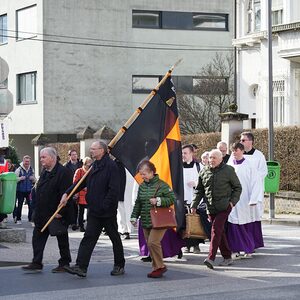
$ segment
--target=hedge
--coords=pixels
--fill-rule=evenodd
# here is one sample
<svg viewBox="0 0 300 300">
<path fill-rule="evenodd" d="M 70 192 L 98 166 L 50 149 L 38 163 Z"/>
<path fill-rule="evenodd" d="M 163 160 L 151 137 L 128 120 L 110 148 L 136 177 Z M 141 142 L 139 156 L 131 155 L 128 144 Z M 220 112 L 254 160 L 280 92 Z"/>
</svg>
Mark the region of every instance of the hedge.
<svg viewBox="0 0 300 300">
<path fill-rule="evenodd" d="M 281 166 L 281 173 L 280 188 L 281 190 L 300 191 L 300 159 L 298 158 L 300 147 L 300 126 L 292 126 L 290 127 L 278 127 L 274 129 L 274 160 L 279 162 Z M 221 140 L 221 135 L 218 131 L 217 133 L 206 133 L 182 136 L 182 144 L 193 143 L 198 146 L 197 157 L 199 158 L 204 151 L 208 151 L 216 147 L 217 142 Z M 249 131 L 253 133 L 255 138 L 254 147 L 262 151 L 268 160 L 268 129 L 254 129 Z M 239 141 L 239 132 L 236 136 L 236 141 Z"/>
</svg>

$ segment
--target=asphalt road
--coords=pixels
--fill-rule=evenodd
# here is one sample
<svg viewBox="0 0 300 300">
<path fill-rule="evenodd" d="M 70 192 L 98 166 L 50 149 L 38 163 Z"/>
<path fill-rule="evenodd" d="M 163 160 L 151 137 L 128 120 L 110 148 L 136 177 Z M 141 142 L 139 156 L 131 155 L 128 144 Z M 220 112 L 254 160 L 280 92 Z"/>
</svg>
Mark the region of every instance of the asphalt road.
<svg viewBox="0 0 300 300">
<path fill-rule="evenodd" d="M 208 244 L 201 246 L 201 255 L 191 254 L 184 255 L 184 260 L 172 259 L 165 260 L 169 270 L 162 279 L 149 279 L 146 275 L 151 269 L 150 263 L 143 263 L 138 256 L 138 242 L 135 235 L 131 240 L 123 241 L 126 258 L 126 275 L 117 277 L 110 276 L 113 262 L 111 244 L 106 236 L 100 237 L 92 258 L 87 278 L 81 278 L 68 274 L 52 274 L 51 269 L 57 265 L 58 252 L 55 238 L 49 238 L 44 257 L 44 271 L 38 274 L 24 274 L 19 266 L 13 266 L 4 263 L 0 269 L 0 299 L 121 299 L 239 299 L 282 299 L 300 299 L 300 234 L 299 227 L 280 225 L 263 225 L 265 247 L 257 250 L 252 259 L 237 260 L 231 267 L 217 267 L 213 270 L 209 270 L 202 263 L 207 254 Z M 32 250 L 30 241 L 32 229 L 29 223 L 21 225 L 27 228 L 27 242 L 19 244 L 0 243 L 0 261 L 14 263 L 31 261 Z M 73 260 L 75 260 L 77 251 L 82 234 L 78 232 L 70 232 L 70 244 Z M 218 256 L 218 261 L 222 260 Z"/>
</svg>

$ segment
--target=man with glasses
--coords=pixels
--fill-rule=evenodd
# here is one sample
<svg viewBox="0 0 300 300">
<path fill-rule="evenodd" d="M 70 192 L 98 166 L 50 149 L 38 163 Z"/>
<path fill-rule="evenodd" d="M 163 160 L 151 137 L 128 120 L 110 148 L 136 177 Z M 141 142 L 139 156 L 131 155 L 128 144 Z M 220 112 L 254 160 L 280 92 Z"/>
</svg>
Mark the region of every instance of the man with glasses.
<svg viewBox="0 0 300 300">
<path fill-rule="evenodd" d="M 242 132 L 240 140 L 241 144 L 243 144 L 244 148 L 244 154 L 245 158 L 249 160 L 252 164 L 259 178 L 257 185 L 258 193 L 259 197 L 258 201 L 261 206 L 261 214 L 263 214 L 263 210 L 264 190 L 264 179 L 268 172 L 267 167 L 266 160 L 262 152 L 258 150 L 253 147 L 254 141 L 254 135 L 250 132 Z"/>
<path fill-rule="evenodd" d="M 66 266 L 65 270 L 80 277 L 86 277 L 88 267 L 93 250 L 103 229 L 104 228 L 113 245 L 114 261 L 114 267 L 110 275 L 123 275 L 125 263 L 123 245 L 118 231 L 117 220 L 117 211 L 120 188 L 119 170 L 115 162 L 109 157 L 107 144 L 100 140 L 92 143 L 90 149 L 91 156 L 95 159 L 91 167 L 91 171 L 76 190 L 75 194 L 86 187 L 87 189 L 86 200 L 88 204 L 88 216 L 86 230 L 80 244 L 76 261 L 76 265 L 72 267 Z M 76 184 L 75 182 L 61 198 L 61 204 L 66 206 L 67 200 L 67 195 L 72 191 Z"/>
</svg>

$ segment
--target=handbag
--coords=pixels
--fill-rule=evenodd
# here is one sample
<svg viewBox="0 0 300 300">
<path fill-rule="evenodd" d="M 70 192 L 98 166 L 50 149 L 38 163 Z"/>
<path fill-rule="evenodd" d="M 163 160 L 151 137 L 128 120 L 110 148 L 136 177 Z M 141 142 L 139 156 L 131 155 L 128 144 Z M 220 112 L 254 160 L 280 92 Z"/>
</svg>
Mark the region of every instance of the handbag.
<svg viewBox="0 0 300 300">
<path fill-rule="evenodd" d="M 171 207 L 159 207 L 155 206 L 150 209 L 150 213 L 152 225 L 153 230 L 154 229 L 164 229 L 177 227 L 177 225 L 175 213 L 174 209 Z M 157 192 L 160 186 L 160 183 L 157 187 L 154 195 L 153 198 L 156 197 Z"/>
<path fill-rule="evenodd" d="M 188 213 L 186 215 L 186 228 L 183 235 L 183 238 L 190 238 L 203 239 L 207 239 L 207 236 L 201 221 L 200 215 L 196 214 Z"/>
<path fill-rule="evenodd" d="M 63 235 L 68 233 L 68 227 L 64 220 L 61 218 L 54 218 L 48 226 L 48 230 L 50 235 L 53 236 L 58 236 Z"/>
<path fill-rule="evenodd" d="M 164 229 L 177 227 L 177 225 L 174 208 L 170 207 L 161 207 L 157 208 L 155 205 L 150 211 L 152 226 L 153 229 Z"/>
</svg>

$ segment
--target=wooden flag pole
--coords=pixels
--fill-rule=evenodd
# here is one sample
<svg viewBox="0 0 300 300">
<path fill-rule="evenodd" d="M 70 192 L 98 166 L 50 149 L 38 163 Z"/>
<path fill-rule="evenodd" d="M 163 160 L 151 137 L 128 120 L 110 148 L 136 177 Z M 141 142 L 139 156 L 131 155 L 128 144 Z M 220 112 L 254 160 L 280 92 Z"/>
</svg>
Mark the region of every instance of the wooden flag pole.
<svg viewBox="0 0 300 300">
<path fill-rule="evenodd" d="M 136 119 L 140 113 L 141 112 L 140 108 L 144 109 L 156 93 L 156 92 L 171 74 L 175 67 L 180 63 L 181 63 L 182 59 L 179 59 L 170 69 L 164 76 L 162 79 L 147 97 L 141 105 L 132 115 L 125 124 L 118 132 L 115 137 L 111 140 L 108 146 L 111 150 L 117 142 L 122 136 L 124 133 Z"/>
<path fill-rule="evenodd" d="M 87 176 L 91 170 L 92 169 L 92 165 L 78 182 L 67 197 L 67 201 L 72 197 L 76 190 Z M 57 209 L 54 213 L 41 230 L 42 233 L 48 226 L 59 212 L 64 206 L 65 205 L 59 205 Z"/>
</svg>

